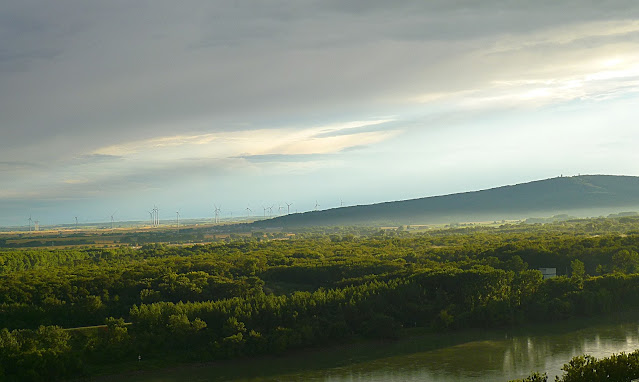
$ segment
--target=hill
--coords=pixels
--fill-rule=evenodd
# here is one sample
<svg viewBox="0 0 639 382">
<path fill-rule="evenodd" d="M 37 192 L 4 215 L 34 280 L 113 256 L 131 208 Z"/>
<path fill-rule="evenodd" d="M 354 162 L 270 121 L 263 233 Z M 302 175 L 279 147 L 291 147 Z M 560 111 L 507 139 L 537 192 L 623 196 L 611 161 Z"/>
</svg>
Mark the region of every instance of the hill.
<svg viewBox="0 0 639 382">
<path fill-rule="evenodd" d="M 473 221 L 488 221 L 508 219 L 519 219 L 536 216 L 551 216 L 557 214 L 568 214 L 576 216 L 597 216 L 639 208 L 639 177 L 629 176 L 597 175 L 582 175 L 584 176 L 560 177 L 478 191 L 374 204 L 345 207 L 287 215 L 253 223 L 254 227 L 276 227 L 391 224 L 436 224 Z"/>
</svg>

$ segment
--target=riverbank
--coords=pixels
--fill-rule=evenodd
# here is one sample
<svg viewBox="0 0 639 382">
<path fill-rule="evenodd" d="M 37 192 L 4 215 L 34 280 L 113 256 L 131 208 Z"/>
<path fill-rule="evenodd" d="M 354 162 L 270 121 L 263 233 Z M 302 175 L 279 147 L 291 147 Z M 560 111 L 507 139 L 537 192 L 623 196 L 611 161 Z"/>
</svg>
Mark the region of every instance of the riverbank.
<svg viewBox="0 0 639 382">
<path fill-rule="evenodd" d="M 107 370 L 101 370 L 102 376 L 90 379 L 97 382 L 115 380 L 127 382 L 225 381 L 280 381 L 310 379 L 324 380 L 327 375 L 343 372 L 365 373 L 369 369 L 384 368 L 389 365 L 417 373 L 415 366 L 433 361 L 445 368 L 447 362 L 459 358 L 460 354 L 474 354 L 476 361 L 466 367 L 468 374 L 476 373 L 479 367 L 486 365 L 491 369 L 511 367 L 511 369 L 522 363 L 521 356 L 530 358 L 530 354 L 515 354 L 513 349 L 537 347 L 542 349 L 555 346 L 551 338 L 561 337 L 563 342 L 572 342 L 576 338 L 592 336 L 588 328 L 612 327 L 639 322 L 639 310 L 602 316 L 573 319 L 550 323 L 540 323 L 497 329 L 472 329 L 447 332 L 434 332 L 419 328 L 403 330 L 400 339 L 393 341 L 379 341 L 365 340 L 332 346 L 294 351 L 278 356 L 264 356 L 206 363 L 182 364 L 174 360 L 144 359 L 121 365 L 123 373 L 106 375 Z M 523 370 L 516 377 L 526 376 L 531 370 Z M 579 349 L 578 345 L 568 344 L 571 349 Z M 559 361 L 559 367 L 565 362 Z M 458 369 L 464 371 L 460 364 Z"/>
</svg>

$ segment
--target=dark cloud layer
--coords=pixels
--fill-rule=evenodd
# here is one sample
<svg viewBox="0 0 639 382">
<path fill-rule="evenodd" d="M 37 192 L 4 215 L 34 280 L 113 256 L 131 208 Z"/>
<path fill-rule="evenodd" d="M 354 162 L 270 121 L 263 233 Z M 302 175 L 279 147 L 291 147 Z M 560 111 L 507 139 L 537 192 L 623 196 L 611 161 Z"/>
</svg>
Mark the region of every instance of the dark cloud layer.
<svg viewBox="0 0 639 382">
<path fill-rule="evenodd" d="M 154 138 L 299 126 L 300 131 L 309 126 L 386 118 L 409 110 L 411 114 L 392 123 L 321 132 L 314 139 L 339 139 L 354 134 L 399 130 L 442 129 L 441 118 L 453 124 L 460 118 L 456 109 L 420 111 L 418 97 L 469 92 L 501 104 L 511 101 L 494 82 L 533 78 L 544 80 L 543 75 L 560 70 L 569 74 L 575 70 L 569 63 L 586 62 L 593 51 L 609 54 L 631 50 L 639 44 L 639 28 L 597 34 L 595 29 L 612 30 L 619 22 L 627 26 L 639 18 L 639 3 L 633 0 L 587 1 L 417 1 L 391 2 L 379 0 L 327 1 L 292 0 L 256 1 L 127 1 L 89 2 L 77 0 L 4 2 L 0 14 L 0 172 L 0 184 L 11 198 L 32 186 L 41 188 L 36 193 L 52 197 L 94 195 L 102 192 L 153 187 L 161 181 L 212 176 L 223 171 L 223 165 L 248 164 L 248 171 L 259 171 L 250 166 L 301 163 L 331 159 L 354 148 L 326 154 L 291 154 L 287 152 L 226 158 L 195 158 L 191 161 L 148 163 L 133 154 L 96 154 L 99 149 L 132 141 L 149 142 Z M 605 98 L 635 91 L 631 73 L 622 80 L 611 79 L 598 96 Z M 561 31 L 589 27 L 580 35 L 561 37 Z M 110 172 L 98 177 L 105 167 Z"/>
<path fill-rule="evenodd" d="M 93 4 L 78 1 L 13 3 L 4 8 L 0 20 L 3 38 L 0 43 L 0 111 L 3 133 L 0 147 L 12 153 L 16 147 L 23 147 L 33 156 L 50 156 L 56 153 L 37 149 L 48 141 L 62 138 L 69 141 L 60 152 L 67 153 L 129 139 L 139 139 L 185 131 L 210 131 L 232 129 L 235 123 L 261 124 L 348 112 L 357 113 L 381 104 L 385 98 L 424 91 L 472 85 L 473 77 L 463 73 L 445 78 L 441 60 L 463 54 L 477 43 L 489 43 L 492 36 L 519 33 L 578 22 L 632 17 L 639 7 L 633 2 L 513 2 L 506 8 L 502 2 L 415 2 L 399 3 L 360 1 L 338 2 L 308 1 L 248 2 L 113 2 Z M 422 69 L 430 66 L 431 75 Z"/>
</svg>

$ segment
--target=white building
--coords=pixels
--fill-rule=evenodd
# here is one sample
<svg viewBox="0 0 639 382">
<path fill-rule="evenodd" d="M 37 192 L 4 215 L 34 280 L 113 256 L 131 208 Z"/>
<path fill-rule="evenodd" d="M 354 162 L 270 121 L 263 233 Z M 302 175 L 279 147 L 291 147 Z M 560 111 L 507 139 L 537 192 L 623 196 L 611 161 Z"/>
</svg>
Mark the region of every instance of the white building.
<svg viewBox="0 0 639 382">
<path fill-rule="evenodd" d="M 556 272 L 556 268 L 539 268 L 538 270 L 542 273 L 544 281 L 546 279 L 553 278 L 557 276 Z"/>
</svg>

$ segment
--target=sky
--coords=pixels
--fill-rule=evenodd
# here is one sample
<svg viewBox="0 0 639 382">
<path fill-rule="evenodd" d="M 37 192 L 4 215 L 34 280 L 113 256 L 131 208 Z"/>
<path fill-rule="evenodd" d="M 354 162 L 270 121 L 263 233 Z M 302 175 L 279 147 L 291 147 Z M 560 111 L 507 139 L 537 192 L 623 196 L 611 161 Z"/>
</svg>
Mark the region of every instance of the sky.
<svg viewBox="0 0 639 382">
<path fill-rule="evenodd" d="M 639 2 L 634 0 L 496 1 L 267 0 L 185 1 L 0 0 L 0 226 L 26 226 L 30 215 L 42 225 L 79 222 L 149 219 L 149 212 L 157 204 L 162 219 L 208 217 L 218 205 L 222 217 L 264 214 L 264 207 L 273 206 L 272 213 L 304 211 L 470 191 L 566 175 L 589 174 L 639 175 Z"/>
</svg>

